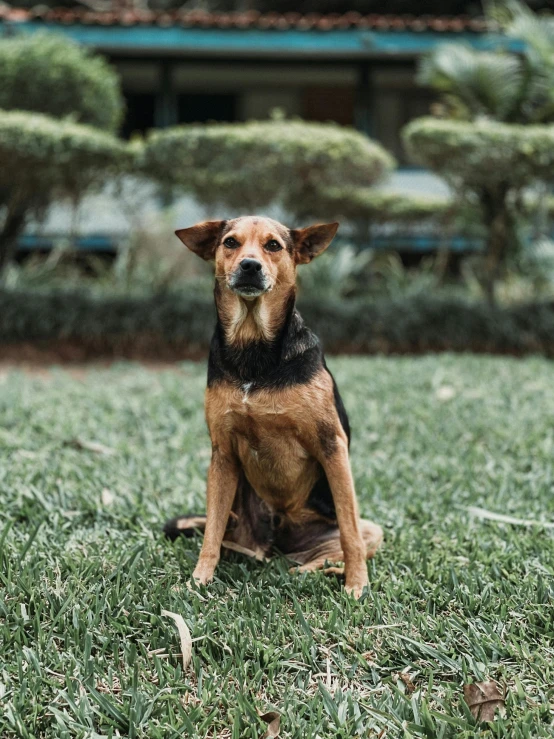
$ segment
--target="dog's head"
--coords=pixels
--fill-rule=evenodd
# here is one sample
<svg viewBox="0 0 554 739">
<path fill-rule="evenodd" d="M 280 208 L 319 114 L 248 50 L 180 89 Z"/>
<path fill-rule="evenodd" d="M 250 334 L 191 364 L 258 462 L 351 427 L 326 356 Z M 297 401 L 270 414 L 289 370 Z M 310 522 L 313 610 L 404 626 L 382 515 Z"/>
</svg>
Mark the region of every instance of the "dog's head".
<svg viewBox="0 0 554 739">
<path fill-rule="evenodd" d="M 176 234 L 189 249 L 206 260 L 215 260 L 215 273 L 220 285 L 247 300 L 252 300 L 276 288 L 289 289 L 295 285 L 296 265 L 309 262 L 329 246 L 338 228 L 338 223 L 316 225 L 302 229 L 290 229 L 271 218 L 248 216 L 226 221 L 205 221 L 189 228 L 177 230 Z"/>
</svg>

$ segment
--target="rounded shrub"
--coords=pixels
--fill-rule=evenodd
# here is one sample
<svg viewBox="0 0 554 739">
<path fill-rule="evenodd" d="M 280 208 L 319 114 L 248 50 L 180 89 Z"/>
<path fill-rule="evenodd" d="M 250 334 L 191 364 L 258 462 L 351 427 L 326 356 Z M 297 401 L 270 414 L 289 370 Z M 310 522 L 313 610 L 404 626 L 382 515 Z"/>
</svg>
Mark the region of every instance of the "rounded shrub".
<svg viewBox="0 0 554 739">
<path fill-rule="evenodd" d="M 382 180 L 394 167 L 395 161 L 383 148 L 359 132 L 333 124 L 282 120 L 234 124 L 186 125 L 153 132 L 146 141 L 143 166 L 146 173 L 164 185 L 187 191 L 208 207 L 223 206 L 233 209 L 256 209 L 276 202 L 300 217 L 309 212 L 319 190 L 333 183 L 339 187 L 368 187 Z"/>
<path fill-rule="evenodd" d="M 374 223 L 415 224 L 442 217 L 449 212 L 453 205 L 452 201 L 447 198 L 431 196 L 423 196 L 383 191 L 365 187 L 338 187 L 333 185 L 319 190 L 313 204 L 310 214 L 315 217 L 340 217 L 355 221 L 361 219 L 366 219 Z"/>
<path fill-rule="evenodd" d="M 3 166 L 0 170 L 0 187 L 12 186 L 19 195 L 27 192 L 30 198 L 35 191 L 37 202 L 45 198 L 49 202 L 54 194 L 74 196 L 100 176 L 103 183 L 108 168 L 116 171 L 131 160 L 131 151 L 125 142 L 106 132 L 67 120 L 59 121 L 46 116 L 20 111 L 0 111 L 0 156 Z"/>
<path fill-rule="evenodd" d="M 456 187 L 476 190 L 505 183 L 512 189 L 519 189 L 539 180 L 551 180 L 554 166 L 554 125 L 518 125 L 489 120 L 479 120 L 469 122 L 439 119 L 428 117 L 418 119 L 408 124 L 403 133 L 405 143 L 410 156 L 417 162 L 438 172 Z"/>
<path fill-rule="evenodd" d="M 58 118 L 71 117 L 74 121 L 115 132 L 120 125 L 123 109 L 123 103 L 118 76 L 106 61 L 65 38 L 45 33 L 0 40 L 0 108 L 8 110 L 27 110 L 45 114 Z"/>
<path fill-rule="evenodd" d="M 0 205 L 4 205 L 4 217 L 0 235 L 0 274 L 13 256 L 17 245 L 17 241 L 30 215 L 39 216 L 56 199 L 67 197 L 75 202 L 90 188 L 104 184 L 107 177 L 121 171 L 132 163 L 132 150 L 121 140 L 109 133 L 67 120 L 59 120 L 39 114 L 20 111 L 0 111 L 0 160 L 3 165 L 0 169 Z"/>
</svg>

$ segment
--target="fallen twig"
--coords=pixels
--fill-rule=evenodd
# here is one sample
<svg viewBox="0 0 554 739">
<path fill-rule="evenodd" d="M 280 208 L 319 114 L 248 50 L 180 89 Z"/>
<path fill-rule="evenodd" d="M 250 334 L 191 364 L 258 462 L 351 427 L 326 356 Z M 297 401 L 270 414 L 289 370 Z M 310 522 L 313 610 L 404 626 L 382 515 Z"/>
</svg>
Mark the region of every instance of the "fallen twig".
<svg viewBox="0 0 554 739">
<path fill-rule="evenodd" d="M 546 528 L 554 528 L 554 522 L 546 522 L 530 519 L 522 519 L 503 514 L 492 512 L 475 506 L 471 506 L 467 508 L 468 513 L 477 518 L 515 525 L 528 526 L 538 526 Z"/>
</svg>

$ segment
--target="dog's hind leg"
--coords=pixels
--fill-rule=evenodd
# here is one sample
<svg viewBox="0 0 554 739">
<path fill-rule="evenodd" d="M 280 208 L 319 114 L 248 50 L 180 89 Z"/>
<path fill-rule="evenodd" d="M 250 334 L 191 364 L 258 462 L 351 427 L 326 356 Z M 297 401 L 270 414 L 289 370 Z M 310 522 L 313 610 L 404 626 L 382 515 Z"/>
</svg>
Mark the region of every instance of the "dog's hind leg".
<svg viewBox="0 0 554 739">
<path fill-rule="evenodd" d="M 345 561 L 341 545 L 339 528 L 336 524 L 320 520 L 316 520 L 308 523 L 289 526 L 283 531 L 284 536 L 279 537 L 280 549 L 287 557 L 298 565 L 292 570 L 298 572 L 309 572 L 321 569 L 327 574 L 343 574 L 343 567 L 327 566 Z M 383 532 L 380 526 L 366 519 L 360 519 L 360 526 L 367 559 L 372 558 L 381 544 L 383 537 Z"/>
<path fill-rule="evenodd" d="M 230 550 L 236 551 L 259 560 L 265 559 L 270 554 L 273 538 L 273 513 L 269 508 L 257 495 L 243 475 L 241 475 L 239 481 L 236 494 L 223 539 L 222 546 Z M 206 526 L 206 516 L 190 514 L 176 517 L 166 522 L 163 530 L 166 536 L 173 541 L 180 536 L 191 537 L 198 534 L 203 534 Z"/>
</svg>

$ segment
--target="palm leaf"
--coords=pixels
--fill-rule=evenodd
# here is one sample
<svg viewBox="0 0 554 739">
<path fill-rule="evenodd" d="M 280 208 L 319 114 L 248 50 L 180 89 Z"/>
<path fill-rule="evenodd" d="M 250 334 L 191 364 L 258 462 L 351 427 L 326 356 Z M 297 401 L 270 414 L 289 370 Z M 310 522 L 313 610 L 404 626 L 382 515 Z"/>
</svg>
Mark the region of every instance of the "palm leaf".
<svg viewBox="0 0 554 739">
<path fill-rule="evenodd" d="M 429 86 L 461 102 L 466 109 L 470 118 L 485 116 L 501 120 L 505 119 L 519 95 L 524 74 L 521 60 L 517 56 L 496 52 L 481 52 L 463 44 L 443 44 L 423 59 L 420 65 L 418 77 L 419 82 Z"/>
</svg>

